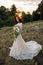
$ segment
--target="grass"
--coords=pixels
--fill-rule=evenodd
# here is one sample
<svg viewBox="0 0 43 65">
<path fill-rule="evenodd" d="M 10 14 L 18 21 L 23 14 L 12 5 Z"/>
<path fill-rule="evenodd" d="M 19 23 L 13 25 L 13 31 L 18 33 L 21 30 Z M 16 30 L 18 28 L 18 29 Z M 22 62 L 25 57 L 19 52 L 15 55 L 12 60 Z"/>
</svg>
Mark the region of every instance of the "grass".
<svg viewBox="0 0 43 65">
<path fill-rule="evenodd" d="M 9 47 L 11 47 L 13 43 L 14 39 L 13 31 L 13 27 L 2 27 L 4 28 L 0 28 L 0 65 L 43 65 L 43 49 L 42 50 L 35 58 L 36 59 L 28 60 L 23 60 L 21 61 L 22 60 L 17 60 L 11 57 L 9 57 L 9 51 L 10 51 Z M 43 26 L 43 21 L 36 21 L 34 22 L 30 23 L 32 22 L 23 24 L 23 27 L 22 36 L 26 42 L 32 40 L 36 41 L 40 44 L 41 44 L 43 48 Z"/>
</svg>

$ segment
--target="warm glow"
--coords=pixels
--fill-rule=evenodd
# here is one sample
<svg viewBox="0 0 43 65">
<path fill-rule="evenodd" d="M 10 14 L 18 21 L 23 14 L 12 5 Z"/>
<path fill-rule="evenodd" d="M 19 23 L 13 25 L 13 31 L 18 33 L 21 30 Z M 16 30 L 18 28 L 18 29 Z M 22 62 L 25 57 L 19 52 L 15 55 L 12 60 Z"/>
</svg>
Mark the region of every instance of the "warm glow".
<svg viewBox="0 0 43 65">
<path fill-rule="evenodd" d="M 22 11 L 17 10 L 16 14 L 15 15 L 19 17 L 21 20 L 22 18 Z"/>
<path fill-rule="evenodd" d="M 20 14 L 18 15 L 20 19 L 22 18 L 22 14 Z"/>
<path fill-rule="evenodd" d="M 0 0 L 0 6 L 3 5 L 8 8 L 10 8 L 12 4 L 16 4 L 15 5 L 17 9 L 22 11 L 22 10 L 26 12 L 26 13 L 29 12 L 31 13 L 38 8 L 38 4 L 39 4 L 41 0 Z"/>
</svg>

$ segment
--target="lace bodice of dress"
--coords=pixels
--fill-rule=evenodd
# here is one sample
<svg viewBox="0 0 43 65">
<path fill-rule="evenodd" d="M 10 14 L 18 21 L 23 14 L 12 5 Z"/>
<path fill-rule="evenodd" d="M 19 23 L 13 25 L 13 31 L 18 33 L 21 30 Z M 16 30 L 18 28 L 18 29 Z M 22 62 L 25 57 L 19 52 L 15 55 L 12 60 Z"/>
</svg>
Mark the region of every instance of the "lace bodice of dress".
<svg viewBox="0 0 43 65">
<path fill-rule="evenodd" d="M 19 26 L 21 31 L 22 31 L 22 23 L 18 23 L 15 25 Z"/>
</svg>

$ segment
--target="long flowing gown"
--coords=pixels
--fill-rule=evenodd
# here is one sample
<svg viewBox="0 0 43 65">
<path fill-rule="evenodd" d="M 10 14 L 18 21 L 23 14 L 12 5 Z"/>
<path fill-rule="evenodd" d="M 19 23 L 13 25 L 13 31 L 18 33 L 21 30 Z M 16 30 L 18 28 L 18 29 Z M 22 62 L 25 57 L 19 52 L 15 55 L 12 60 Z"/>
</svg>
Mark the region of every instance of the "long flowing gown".
<svg viewBox="0 0 43 65">
<path fill-rule="evenodd" d="M 25 42 L 24 39 L 23 39 L 21 34 L 19 34 L 16 40 L 14 40 L 12 47 L 11 46 L 9 55 L 10 56 L 18 60 L 30 59 L 34 59 L 32 58 L 35 57 L 37 55 L 39 55 L 37 54 L 41 51 L 39 50 L 42 50 L 42 46 L 35 41 L 31 41 Z M 22 23 L 17 23 L 19 24 L 15 24 L 18 25 L 22 30 Z"/>
</svg>

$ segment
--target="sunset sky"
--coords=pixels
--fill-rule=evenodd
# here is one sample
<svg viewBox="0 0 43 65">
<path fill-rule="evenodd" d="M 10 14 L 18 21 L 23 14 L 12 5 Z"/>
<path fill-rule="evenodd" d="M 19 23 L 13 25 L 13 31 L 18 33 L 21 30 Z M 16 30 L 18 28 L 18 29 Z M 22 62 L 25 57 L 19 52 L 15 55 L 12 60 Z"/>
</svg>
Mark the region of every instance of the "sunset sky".
<svg viewBox="0 0 43 65">
<path fill-rule="evenodd" d="M 0 0 L 0 6 L 3 5 L 8 8 L 10 8 L 12 4 L 16 4 L 15 5 L 18 10 L 24 10 L 22 11 L 28 12 L 28 10 L 31 14 L 32 13 L 34 9 L 35 11 L 38 7 L 38 4 L 42 1 L 40 0 Z"/>
</svg>

